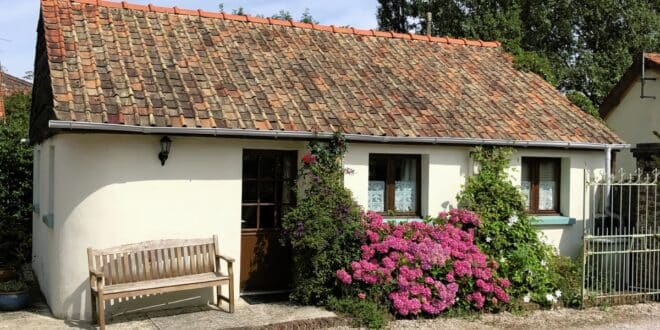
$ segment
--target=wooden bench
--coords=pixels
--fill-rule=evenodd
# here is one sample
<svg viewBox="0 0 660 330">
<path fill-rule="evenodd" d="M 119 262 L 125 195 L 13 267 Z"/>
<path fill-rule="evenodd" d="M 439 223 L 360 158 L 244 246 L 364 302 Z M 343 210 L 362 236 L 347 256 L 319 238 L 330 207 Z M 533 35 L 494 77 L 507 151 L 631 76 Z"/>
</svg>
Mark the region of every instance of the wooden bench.
<svg viewBox="0 0 660 330">
<path fill-rule="evenodd" d="M 164 240 L 142 242 L 104 249 L 88 248 L 89 278 L 92 301 L 92 316 L 101 329 L 105 329 L 105 300 L 163 293 L 207 287 L 217 287 L 217 304 L 219 308 L 223 300 L 229 303 L 229 312 L 234 313 L 234 299 L 233 258 L 219 254 L 217 235 L 206 239 Z M 224 283 L 229 285 L 229 297 L 221 296 L 221 287 Z M 226 272 L 221 272 L 220 259 L 224 259 L 227 265 Z"/>
</svg>

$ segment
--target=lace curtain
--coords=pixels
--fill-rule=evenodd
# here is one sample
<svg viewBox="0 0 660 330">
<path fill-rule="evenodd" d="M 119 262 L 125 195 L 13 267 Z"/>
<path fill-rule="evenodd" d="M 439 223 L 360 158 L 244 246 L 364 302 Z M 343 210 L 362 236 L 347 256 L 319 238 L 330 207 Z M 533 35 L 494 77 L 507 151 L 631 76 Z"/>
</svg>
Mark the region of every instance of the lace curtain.
<svg viewBox="0 0 660 330">
<path fill-rule="evenodd" d="M 370 179 L 368 186 L 368 209 L 372 211 L 379 212 L 384 212 L 385 192 L 385 181 L 371 181 Z"/>
<path fill-rule="evenodd" d="M 416 207 L 416 201 L 417 197 L 416 195 L 417 189 L 416 185 L 417 181 L 416 179 L 417 159 L 402 159 L 397 167 L 395 186 L 395 207 L 397 212 L 413 212 Z"/>
<path fill-rule="evenodd" d="M 557 204 L 556 198 L 557 194 L 556 188 L 557 186 L 555 175 L 556 168 L 553 163 L 545 162 L 541 162 L 539 170 L 539 210 L 553 210 L 556 208 Z"/>
</svg>

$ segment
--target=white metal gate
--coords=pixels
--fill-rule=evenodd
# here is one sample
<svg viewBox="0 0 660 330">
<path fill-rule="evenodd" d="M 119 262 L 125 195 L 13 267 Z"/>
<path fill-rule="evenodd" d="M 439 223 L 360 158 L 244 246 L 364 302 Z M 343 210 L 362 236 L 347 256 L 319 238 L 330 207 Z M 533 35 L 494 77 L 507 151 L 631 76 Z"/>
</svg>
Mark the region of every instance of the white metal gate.
<svg viewBox="0 0 660 330">
<path fill-rule="evenodd" d="M 625 174 L 621 172 L 617 175 L 606 177 L 594 177 L 585 172 L 584 209 L 583 274 L 583 298 L 587 304 L 609 304 L 628 303 L 649 300 L 660 300 L 660 222 L 658 202 L 658 179 L 659 173 L 657 169 L 650 173 Z"/>
</svg>

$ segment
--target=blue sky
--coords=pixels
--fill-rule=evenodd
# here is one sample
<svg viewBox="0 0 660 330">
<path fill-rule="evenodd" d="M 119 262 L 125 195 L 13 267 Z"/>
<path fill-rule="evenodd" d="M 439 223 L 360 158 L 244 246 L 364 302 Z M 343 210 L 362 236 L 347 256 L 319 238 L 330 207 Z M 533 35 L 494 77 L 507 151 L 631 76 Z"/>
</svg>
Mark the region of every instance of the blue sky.
<svg viewBox="0 0 660 330">
<path fill-rule="evenodd" d="M 305 8 L 309 8 L 313 17 L 322 24 L 349 25 L 358 28 L 368 29 L 377 27 L 376 16 L 377 0 L 340 0 L 324 1 L 302 0 L 254 0 L 250 1 L 230 0 L 211 1 L 202 0 L 129 0 L 130 3 L 146 4 L 150 3 L 161 6 L 175 6 L 188 9 L 201 9 L 209 11 L 217 11 L 220 3 L 224 4 L 225 12 L 242 6 L 246 13 L 253 14 L 272 15 L 283 9 L 289 10 L 294 18 L 298 19 Z M 21 78 L 26 71 L 32 71 L 36 39 L 36 29 L 39 12 L 39 0 L 0 0 L 0 62 L 7 72 Z"/>
</svg>

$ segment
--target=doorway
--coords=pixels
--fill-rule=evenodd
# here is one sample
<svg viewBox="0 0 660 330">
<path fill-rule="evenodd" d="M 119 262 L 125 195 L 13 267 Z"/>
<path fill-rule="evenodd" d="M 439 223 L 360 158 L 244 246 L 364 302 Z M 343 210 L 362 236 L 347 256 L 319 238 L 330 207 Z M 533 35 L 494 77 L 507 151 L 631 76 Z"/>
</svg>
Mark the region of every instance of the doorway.
<svg viewBox="0 0 660 330">
<path fill-rule="evenodd" d="M 297 151 L 267 150 L 246 149 L 243 153 L 242 199 L 241 272 L 240 286 L 241 292 L 256 292 L 284 290 L 289 289 L 291 278 L 291 257 L 288 248 L 280 245 L 282 215 L 289 209 L 295 205 L 296 198 L 293 189 L 297 172 Z"/>
</svg>

